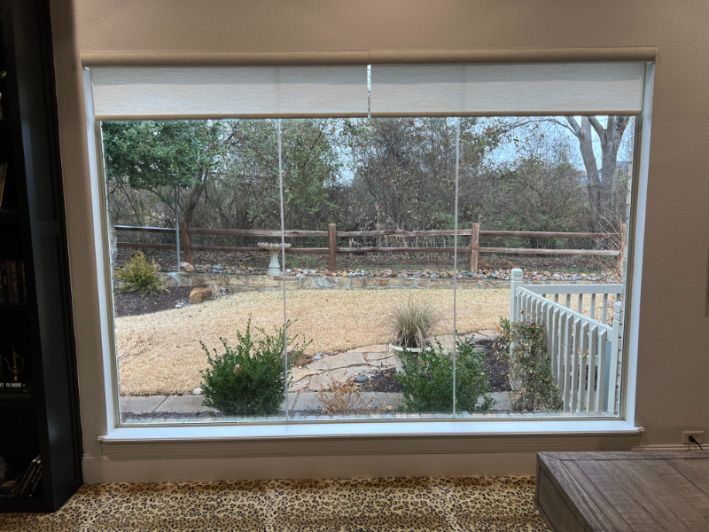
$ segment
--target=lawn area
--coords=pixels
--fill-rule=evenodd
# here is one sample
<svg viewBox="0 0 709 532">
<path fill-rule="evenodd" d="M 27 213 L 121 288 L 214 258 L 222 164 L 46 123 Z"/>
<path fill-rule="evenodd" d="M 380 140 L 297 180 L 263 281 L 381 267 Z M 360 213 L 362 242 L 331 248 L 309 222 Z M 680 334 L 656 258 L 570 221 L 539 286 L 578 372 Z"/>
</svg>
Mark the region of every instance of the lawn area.
<svg viewBox="0 0 709 532">
<path fill-rule="evenodd" d="M 137 316 L 128 316 L 116 319 L 116 339 L 120 373 L 120 390 L 122 395 L 143 395 L 189 393 L 201 383 L 201 372 L 206 366 L 206 356 L 200 345 L 201 340 L 211 349 L 220 346 L 219 336 L 234 340 L 236 330 L 244 328 L 250 316 L 255 327 L 263 327 L 272 332 L 283 321 L 283 294 L 279 291 L 241 292 L 198 305 Z M 421 289 L 417 290 L 301 290 L 288 292 L 288 318 L 294 321 L 290 333 L 303 335 L 312 342 L 308 350 L 312 353 L 323 351 L 336 352 L 372 344 L 386 343 L 391 337 L 388 317 L 395 303 L 412 297 L 424 299 L 440 312 L 442 320 L 435 334 L 449 334 L 452 328 L 452 291 L 448 289 Z M 457 297 L 458 313 L 457 327 L 460 334 L 497 326 L 500 316 L 508 315 L 509 289 L 470 289 L 459 289 Z"/>
</svg>

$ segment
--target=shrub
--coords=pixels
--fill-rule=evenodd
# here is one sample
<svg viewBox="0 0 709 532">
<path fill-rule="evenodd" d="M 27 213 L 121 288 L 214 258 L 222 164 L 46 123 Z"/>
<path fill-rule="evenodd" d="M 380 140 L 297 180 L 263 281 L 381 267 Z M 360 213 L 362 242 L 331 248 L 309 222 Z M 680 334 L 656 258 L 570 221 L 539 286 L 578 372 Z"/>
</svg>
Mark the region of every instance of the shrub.
<svg viewBox="0 0 709 532">
<path fill-rule="evenodd" d="M 402 385 L 404 398 L 404 410 L 411 412 L 453 412 L 453 362 L 452 355 L 444 350 L 438 342 L 432 347 L 420 353 L 414 353 L 405 350 L 401 354 L 402 370 L 397 373 L 397 378 Z M 485 411 L 492 407 L 493 401 L 489 394 L 488 378 L 484 371 L 484 354 L 467 342 L 459 341 L 457 345 L 456 382 L 456 411 L 461 412 Z"/>
<path fill-rule="evenodd" d="M 252 334 L 250 319 L 244 332 L 237 331 L 237 344 L 233 347 L 225 338 L 220 338 L 224 351 L 219 354 L 215 348 L 211 351 L 202 343 L 202 347 L 208 358 L 208 368 L 202 372 L 202 387 L 205 405 L 217 409 L 226 415 L 241 416 L 264 416 L 275 415 L 284 401 L 288 382 L 284 369 L 284 350 L 285 332 L 290 322 L 270 336 L 262 329 L 257 329 L 261 336 L 255 340 Z M 298 336 L 291 338 L 292 342 L 288 352 L 289 361 L 299 357 L 307 346 L 306 342 L 298 340 Z"/>
<path fill-rule="evenodd" d="M 166 290 L 165 284 L 160 278 L 158 272 L 158 265 L 148 261 L 142 252 L 136 252 L 128 262 L 118 269 L 115 275 L 116 279 L 121 282 L 118 288 L 119 292 L 130 292 L 137 293 L 142 296 L 154 295 Z"/>
<path fill-rule="evenodd" d="M 318 397 L 322 405 L 322 413 L 329 415 L 355 414 L 364 412 L 372 408 L 372 402 L 364 397 L 362 395 L 358 385 L 352 381 L 338 382 L 331 378 L 330 383 L 327 390 L 322 390 L 318 393 Z"/>
<path fill-rule="evenodd" d="M 515 411 L 553 411 L 562 409 L 562 403 L 559 390 L 552 377 L 550 357 L 547 351 L 547 343 L 546 334 L 543 326 L 537 323 L 524 321 L 511 323 L 506 319 L 502 319 L 500 325 L 500 334 L 495 344 L 494 349 L 498 355 L 507 358 L 509 365 L 509 378 L 516 395 L 512 406 Z"/>
<path fill-rule="evenodd" d="M 394 336 L 394 343 L 399 346 L 407 348 L 422 348 L 430 345 L 430 337 L 433 330 L 440 320 L 438 315 L 431 305 L 427 302 L 409 297 L 407 301 L 397 304 L 394 308 L 391 317 Z"/>
</svg>

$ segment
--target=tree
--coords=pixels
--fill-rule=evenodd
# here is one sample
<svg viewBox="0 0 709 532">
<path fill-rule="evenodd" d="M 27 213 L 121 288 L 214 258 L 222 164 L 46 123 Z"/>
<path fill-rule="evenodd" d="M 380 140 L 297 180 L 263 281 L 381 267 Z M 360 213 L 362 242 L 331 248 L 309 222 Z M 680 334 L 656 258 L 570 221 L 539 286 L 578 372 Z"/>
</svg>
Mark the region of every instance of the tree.
<svg viewBox="0 0 709 532">
<path fill-rule="evenodd" d="M 205 226 L 276 229 L 280 227 L 280 203 L 278 169 L 277 126 L 274 120 L 232 120 L 227 123 L 231 142 L 223 164 L 223 170 L 210 182 L 198 211 L 199 223 Z M 282 121 L 283 179 L 286 223 L 289 227 L 302 229 L 321 228 L 331 221 L 336 208 L 331 198 L 330 189 L 336 181 L 340 164 L 335 152 L 333 124 L 331 120 L 294 119 Z"/>
<path fill-rule="evenodd" d="M 102 128 L 108 181 L 124 181 L 130 188 L 149 191 L 158 197 L 168 209 L 174 211 L 175 190 L 179 190 L 178 199 L 183 220 L 189 227 L 192 223 L 195 210 L 209 182 L 219 171 L 230 139 L 226 136 L 224 123 L 220 121 L 145 121 L 104 122 Z"/>
<path fill-rule="evenodd" d="M 566 116 L 567 125 L 562 124 L 570 130 L 578 140 L 581 154 L 587 175 L 587 190 L 590 207 L 596 215 L 594 219 L 594 228 L 598 228 L 599 220 L 609 220 L 615 224 L 617 215 L 612 208 L 615 204 L 614 197 L 618 173 L 617 169 L 618 155 L 624 133 L 631 120 L 630 116 L 607 116 L 605 128 L 595 116 L 581 116 L 580 124 L 574 116 Z M 601 155 L 601 163 L 599 167 L 593 144 L 593 131 L 597 135 L 600 141 Z"/>
<path fill-rule="evenodd" d="M 446 229 L 453 227 L 455 174 L 455 143 L 457 118 L 383 118 L 372 120 L 349 120 L 343 130 L 347 140 L 342 143 L 351 146 L 354 174 L 351 189 L 358 216 L 355 229 Z M 497 144 L 499 137 L 497 130 L 491 126 L 489 130 L 479 131 L 476 118 L 461 119 L 460 181 L 461 195 L 469 189 L 467 176 L 476 173 L 486 153 Z"/>
</svg>

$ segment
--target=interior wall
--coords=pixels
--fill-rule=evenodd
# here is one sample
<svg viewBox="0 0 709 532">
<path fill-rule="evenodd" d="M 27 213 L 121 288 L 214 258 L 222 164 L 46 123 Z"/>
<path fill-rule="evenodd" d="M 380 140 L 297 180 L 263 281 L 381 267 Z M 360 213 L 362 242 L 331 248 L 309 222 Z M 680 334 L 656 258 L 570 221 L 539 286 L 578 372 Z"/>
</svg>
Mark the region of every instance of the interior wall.
<svg viewBox="0 0 709 532">
<path fill-rule="evenodd" d="M 82 109 L 80 54 L 119 53 L 331 52 L 335 51 L 549 49 L 651 46 L 659 49 L 656 68 L 640 319 L 636 421 L 645 428 L 642 444 L 676 444 L 683 429 L 709 429 L 707 406 L 709 402 L 709 317 L 705 316 L 709 230 L 709 99 L 706 92 L 709 85 L 709 2 L 669 0 L 572 2 L 508 0 L 359 0 L 353 3 L 334 0 L 203 0 L 199 3 L 186 0 L 53 0 L 53 9 L 60 122 L 79 369 L 85 451 L 92 460 L 102 458 L 97 438 L 106 428 L 98 302 L 95 291 L 97 270 L 90 250 L 93 243 L 91 197 Z"/>
</svg>

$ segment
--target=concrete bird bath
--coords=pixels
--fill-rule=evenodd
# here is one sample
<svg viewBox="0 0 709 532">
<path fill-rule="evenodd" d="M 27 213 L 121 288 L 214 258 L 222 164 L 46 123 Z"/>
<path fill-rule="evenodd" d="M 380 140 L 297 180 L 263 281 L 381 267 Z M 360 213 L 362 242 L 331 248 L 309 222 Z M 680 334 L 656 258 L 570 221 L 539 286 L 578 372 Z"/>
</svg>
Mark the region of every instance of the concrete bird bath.
<svg viewBox="0 0 709 532">
<path fill-rule="evenodd" d="M 282 272 L 278 257 L 282 247 L 281 243 L 258 242 L 257 245 L 260 248 L 271 252 L 271 259 L 267 271 L 267 275 L 272 276 L 280 276 Z M 283 248 L 287 249 L 291 247 L 290 243 L 283 244 Z"/>
</svg>

